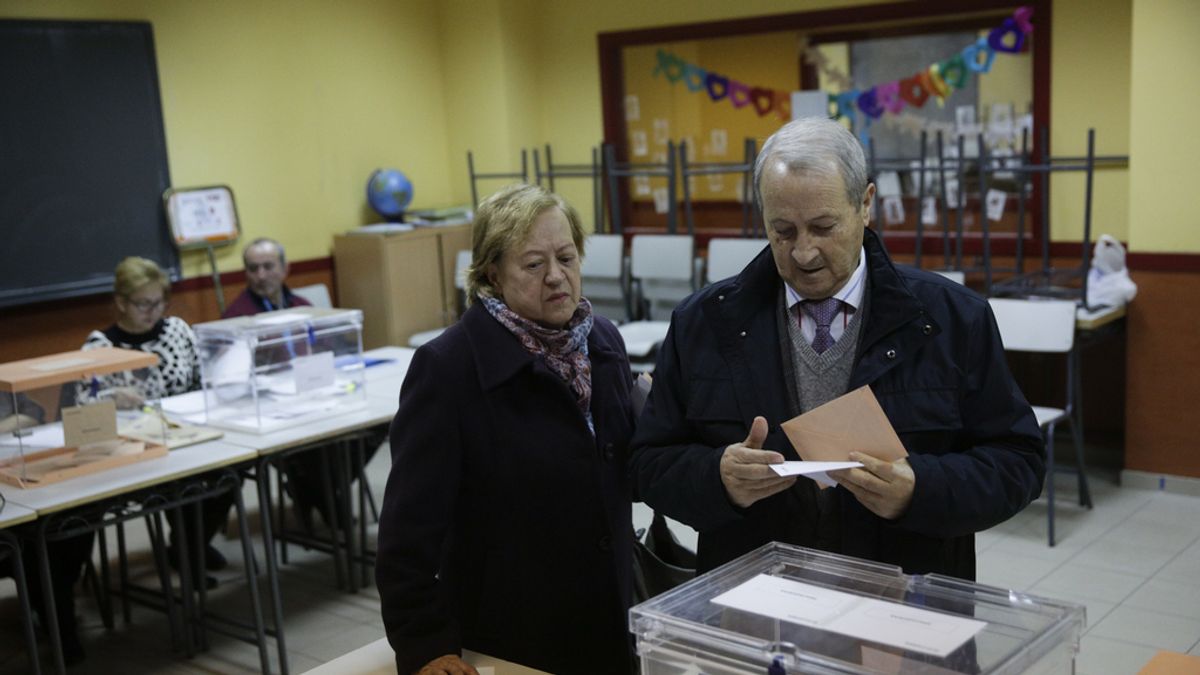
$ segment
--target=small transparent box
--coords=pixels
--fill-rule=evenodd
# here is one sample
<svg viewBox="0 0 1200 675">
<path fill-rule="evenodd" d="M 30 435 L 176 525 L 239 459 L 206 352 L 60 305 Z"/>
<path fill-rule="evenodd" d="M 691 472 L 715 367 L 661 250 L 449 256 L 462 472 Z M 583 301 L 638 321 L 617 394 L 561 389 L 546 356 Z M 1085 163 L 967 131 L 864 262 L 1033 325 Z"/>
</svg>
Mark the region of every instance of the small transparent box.
<svg viewBox="0 0 1200 675">
<path fill-rule="evenodd" d="M 364 407 L 367 403 L 362 348 L 362 314 L 360 310 L 300 307 L 195 325 L 202 376 L 206 424 L 229 429 L 257 433 L 263 433 Z"/>
<path fill-rule="evenodd" d="M 158 400 L 145 399 L 136 384 L 154 375 L 157 356 L 145 352 L 112 348 L 103 348 L 62 353 L 0 365 L 0 481 L 21 488 L 34 488 L 136 462 L 167 455 L 167 446 L 162 442 L 167 424 Z"/>
<path fill-rule="evenodd" d="M 1074 660 L 1085 621 L 1085 607 L 939 575 L 906 575 L 897 567 L 773 542 L 631 609 L 630 619 L 644 675 L 703 673 L 707 675 L 775 675 L 803 673 L 978 673 L 983 674 L 1074 673 Z"/>
</svg>

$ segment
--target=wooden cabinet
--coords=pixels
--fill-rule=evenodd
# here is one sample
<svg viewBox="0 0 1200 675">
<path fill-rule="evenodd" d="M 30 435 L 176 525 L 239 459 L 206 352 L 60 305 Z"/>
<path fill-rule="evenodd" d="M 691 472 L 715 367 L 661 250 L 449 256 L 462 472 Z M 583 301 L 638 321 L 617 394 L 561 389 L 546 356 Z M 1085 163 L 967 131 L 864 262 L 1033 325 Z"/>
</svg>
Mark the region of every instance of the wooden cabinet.
<svg viewBox="0 0 1200 675">
<path fill-rule="evenodd" d="M 470 248 L 470 224 L 432 228 L 420 228 L 407 232 L 383 234 L 348 234 L 334 236 L 334 251 L 338 307 L 361 309 L 364 315 L 363 340 L 366 349 L 391 345 L 406 346 L 412 334 L 449 325 L 457 316 L 458 292 L 454 284 L 455 260 L 458 250 Z"/>
</svg>

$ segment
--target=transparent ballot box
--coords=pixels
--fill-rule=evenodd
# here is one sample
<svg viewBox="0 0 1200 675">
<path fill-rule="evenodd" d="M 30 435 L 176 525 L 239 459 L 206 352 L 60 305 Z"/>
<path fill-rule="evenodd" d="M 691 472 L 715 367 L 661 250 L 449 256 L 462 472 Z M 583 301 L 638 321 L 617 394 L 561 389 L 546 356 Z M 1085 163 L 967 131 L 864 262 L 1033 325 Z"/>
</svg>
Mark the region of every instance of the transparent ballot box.
<svg viewBox="0 0 1200 675">
<path fill-rule="evenodd" d="M 362 348 L 362 313 L 358 310 L 300 307 L 195 325 L 202 374 L 205 423 L 229 429 L 261 433 L 363 407 L 367 403 Z"/>
<path fill-rule="evenodd" d="M 938 575 L 905 575 L 900 568 L 773 542 L 631 609 L 630 628 L 635 635 L 643 675 L 677 675 L 700 673 L 707 675 L 775 675 L 803 673 L 1071 673 L 1085 619 L 1084 607 Z"/>
<path fill-rule="evenodd" d="M 0 365 L 0 482 L 31 489 L 111 468 L 167 455 L 167 448 L 162 442 L 167 424 L 158 401 L 143 399 L 140 383 L 157 375 L 157 355 L 112 347 L 62 353 Z"/>
</svg>

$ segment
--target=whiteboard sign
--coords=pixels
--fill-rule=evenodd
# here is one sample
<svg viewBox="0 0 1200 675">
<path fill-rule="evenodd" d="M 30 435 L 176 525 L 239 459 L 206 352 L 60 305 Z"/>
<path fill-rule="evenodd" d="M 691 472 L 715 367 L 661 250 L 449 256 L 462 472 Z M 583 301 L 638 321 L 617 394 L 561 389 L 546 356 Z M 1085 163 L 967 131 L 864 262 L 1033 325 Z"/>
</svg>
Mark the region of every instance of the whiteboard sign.
<svg viewBox="0 0 1200 675">
<path fill-rule="evenodd" d="M 171 189 L 164 193 L 165 210 L 173 241 L 181 249 L 233 243 L 241 233 L 232 191 L 228 186 L 212 186 L 199 188 Z"/>
</svg>

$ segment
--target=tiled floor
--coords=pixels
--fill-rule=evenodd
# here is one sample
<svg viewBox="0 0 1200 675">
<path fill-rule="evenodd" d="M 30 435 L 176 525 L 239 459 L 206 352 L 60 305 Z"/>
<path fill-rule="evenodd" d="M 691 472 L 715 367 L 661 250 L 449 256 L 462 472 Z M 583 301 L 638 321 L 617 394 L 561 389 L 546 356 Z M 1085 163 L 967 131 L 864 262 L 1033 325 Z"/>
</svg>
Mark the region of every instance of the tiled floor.
<svg viewBox="0 0 1200 675">
<path fill-rule="evenodd" d="M 1073 481 L 1059 477 L 1061 503 L 1057 510 L 1058 546 L 1051 548 L 1046 545 L 1046 502 L 1040 499 L 1015 518 L 978 536 L 979 582 L 1086 604 L 1087 624 L 1075 666 L 1080 675 L 1133 674 L 1160 649 L 1200 655 L 1200 498 L 1118 487 L 1113 480 L 1096 475 L 1091 479 L 1096 507 L 1089 512 L 1072 503 Z M 351 595 L 334 589 L 332 564 L 326 555 L 291 547 L 292 561 L 283 570 L 287 644 L 292 672 L 299 673 L 383 636 L 378 597 L 373 588 Z M 258 673 L 258 654 L 254 647 L 213 634 L 209 650 L 189 660 L 170 652 L 168 631 L 161 614 L 134 606 L 132 625 L 124 626 L 119 617 L 114 631 L 105 632 L 93 601 L 84 591 L 78 601 L 88 659 L 72 673 Z M 12 582 L 0 581 L 0 674 L 25 672 L 26 666 Z M 215 607 L 243 611 L 247 604 L 240 577 L 238 540 L 218 537 L 217 543 L 235 564 L 217 575 L 223 582 L 210 600 Z M 379 452 L 368 471 L 377 496 L 381 496 L 388 466 L 387 452 Z M 148 551 L 143 527 L 130 527 L 131 551 Z M 148 580 L 152 568 L 147 555 L 135 556 L 136 568 Z M 635 504 L 635 524 L 649 523 L 649 509 Z M 684 544 L 694 545 L 694 532 L 680 530 Z M 252 489 L 244 491 L 254 510 Z"/>
</svg>

